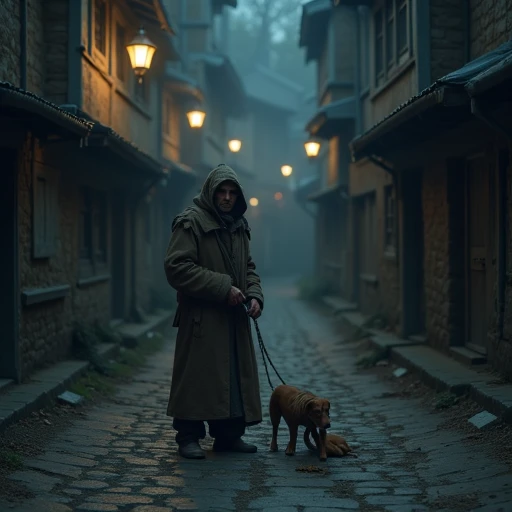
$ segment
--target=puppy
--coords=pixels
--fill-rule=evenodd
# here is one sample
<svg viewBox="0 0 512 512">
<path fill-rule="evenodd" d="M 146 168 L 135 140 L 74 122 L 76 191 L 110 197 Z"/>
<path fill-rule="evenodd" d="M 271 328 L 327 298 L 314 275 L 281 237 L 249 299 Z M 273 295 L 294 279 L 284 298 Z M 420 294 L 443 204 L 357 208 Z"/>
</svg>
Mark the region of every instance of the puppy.
<svg viewBox="0 0 512 512">
<path fill-rule="evenodd" d="M 327 457 L 335 457 L 352 456 L 357 458 L 358 456 L 351 448 L 343 437 L 333 434 L 327 434 L 325 444 Z M 309 450 L 318 454 L 318 433 L 307 428 L 304 432 L 304 442 Z M 310 435 L 312 435 L 315 444 L 311 443 Z"/>
<path fill-rule="evenodd" d="M 330 402 L 326 399 L 318 397 L 307 391 L 302 391 L 295 387 L 286 385 L 280 385 L 273 392 L 270 399 L 269 410 L 273 431 L 270 451 L 278 451 L 277 437 L 281 416 L 285 419 L 289 429 L 290 438 L 285 454 L 291 456 L 295 454 L 299 424 L 305 427 L 318 436 L 319 457 L 321 461 L 327 460 L 326 445 L 326 429 L 331 427 L 329 414 Z M 319 428 L 319 436 L 317 430 Z"/>
</svg>

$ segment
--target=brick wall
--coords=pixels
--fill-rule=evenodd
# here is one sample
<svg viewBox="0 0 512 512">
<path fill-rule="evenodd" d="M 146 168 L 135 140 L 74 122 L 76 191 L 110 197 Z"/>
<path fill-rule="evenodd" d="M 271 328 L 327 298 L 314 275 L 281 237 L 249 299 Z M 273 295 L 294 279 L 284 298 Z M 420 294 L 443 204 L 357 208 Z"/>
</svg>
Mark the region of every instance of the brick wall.
<svg viewBox="0 0 512 512">
<path fill-rule="evenodd" d="M 470 0 L 470 23 L 471 45 L 470 50 L 472 59 L 477 57 L 492 50 L 512 37 L 512 0 Z"/>
<path fill-rule="evenodd" d="M 59 105 L 67 102 L 68 70 L 68 24 L 69 20 L 68 7 L 68 0 L 46 0 L 44 12 L 44 52 L 46 73 L 45 76 L 45 85 L 44 92 L 47 99 Z"/>
<path fill-rule="evenodd" d="M 58 238 L 56 254 L 48 259 L 36 260 L 32 258 L 32 218 L 33 214 L 32 191 L 32 173 L 31 160 L 35 158 L 35 166 L 46 167 L 44 150 L 36 145 L 33 155 L 31 151 L 30 138 L 26 144 L 20 172 L 19 199 L 20 290 L 69 284 L 71 287 L 70 296 L 63 299 L 23 307 L 20 316 L 20 346 L 22 373 L 24 378 L 35 369 L 62 357 L 69 352 L 73 320 L 92 320 L 108 321 L 110 312 L 109 283 L 103 283 L 84 289 L 77 288 L 78 262 L 77 246 L 79 213 L 78 208 L 78 186 L 65 177 L 67 169 L 59 169 L 61 173 L 58 198 Z"/>
<path fill-rule="evenodd" d="M 449 343 L 449 230 L 446 171 L 444 161 L 438 161 L 431 164 L 423 175 L 423 188 L 422 193 L 424 224 L 424 272 L 426 311 L 426 329 L 429 343 L 438 348 L 447 348 Z"/>
<path fill-rule="evenodd" d="M 7 81 L 15 85 L 19 85 L 20 76 L 19 73 L 20 40 L 19 17 L 19 4 L 18 0 L 2 0 L 0 3 L 0 27 L 3 27 L 0 31 L 0 48 L 2 48 L 2 55 L 0 59 L 0 81 Z"/>
<path fill-rule="evenodd" d="M 430 0 L 431 32 L 431 81 L 433 82 L 439 78 L 463 66 L 465 62 L 466 42 L 466 31 L 463 6 L 466 0 Z"/>
</svg>

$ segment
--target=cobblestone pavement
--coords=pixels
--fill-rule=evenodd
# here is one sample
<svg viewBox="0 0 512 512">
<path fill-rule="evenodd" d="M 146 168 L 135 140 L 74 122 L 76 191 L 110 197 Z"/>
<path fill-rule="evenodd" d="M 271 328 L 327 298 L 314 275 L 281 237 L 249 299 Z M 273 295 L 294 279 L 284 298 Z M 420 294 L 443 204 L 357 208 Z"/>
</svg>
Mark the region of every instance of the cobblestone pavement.
<svg viewBox="0 0 512 512">
<path fill-rule="evenodd" d="M 440 429 L 441 417 L 431 414 L 415 400 L 390 397 L 389 386 L 370 373 L 356 371 L 354 364 L 356 356 L 348 346 L 342 344 L 325 318 L 294 298 L 293 288 L 273 282 L 266 286 L 267 304 L 259 326 L 276 365 L 285 381 L 331 399 L 333 432 L 344 434 L 348 442 L 358 446 L 359 458 L 330 459 L 322 463 L 304 448 L 300 434 L 296 457 L 286 457 L 287 429 L 283 421 L 280 431 L 278 453 L 268 452 L 271 431 L 267 410 L 270 392 L 261 363 L 261 385 L 265 416 L 263 424 L 248 430 L 246 439 L 258 445 L 259 453 L 248 455 L 208 453 L 206 460 L 188 461 L 177 457 L 170 420 L 165 415 L 172 360 L 172 347 L 170 343 L 132 383 L 122 386 L 115 398 L 94 407 L 49 443 L 44 454 L 25 462 L 24 469 L 11 477 L 25 483 L 38 497 L 14 506 L 0 502 L 0 509 L 31 512 L 110 511 L 160 512 L 177 510 L 300 511 L 308 512 L 336 510 L 391 511 L 512 511 L 512 476 L 505 465 L 496 461 L 480 447 L 476 449 L 457 431 Z M 324 473 L 303 473 L 295 470 L 311 464 L 329 470 Z M 203 445 L 212 447 L 208 437 Z"/>
</svg>

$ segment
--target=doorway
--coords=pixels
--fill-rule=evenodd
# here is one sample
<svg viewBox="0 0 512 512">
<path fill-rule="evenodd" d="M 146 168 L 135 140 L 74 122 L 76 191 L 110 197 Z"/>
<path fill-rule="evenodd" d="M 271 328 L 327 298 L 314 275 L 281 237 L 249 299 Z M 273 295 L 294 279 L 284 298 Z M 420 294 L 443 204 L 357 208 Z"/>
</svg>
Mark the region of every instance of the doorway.
<svg viewBox="0 0 512 512">
<path fill-rule="evenodd" d="M 401 178 L 400 207 L 400 220 L 402 228 L 399 232 L 401 236 L 400 247 L 402 306 L 403 317 L 402 322 L 402 336 L 405 338 L 416 335 L 425 335 L 425 320 L 426 314 L 424 276 L 424 234 L 422 188 L 422 171 L 418 169 L 404 172 Z"/>
<path fill-rule="evenodd" d="M 486 167 L 485 155 L 479 154 L 466 160 L 466 215 L 466 317 L 466 346 L 472 350 L 484 355 L 487 353 L 487 339 L 489 308 L 488 300 L 489 272 L 491 268 L 489 254 L 490 245 L 489 240 L 489 223 L 490 219 L 489 206 L 489 174 Z"/>
<path fill-rule="evenodd" d="M 112 214 L 111 237 L 111 259 L 110 263 L 111 273 L 111 316 L 114 321 L 119 321 L 125 319 L 127 295 L 126 292 L 126 254 L 128 254 L 126 244 L 126 205 L 125 199 L 121 192 L 116 192 L 111 195 L 111 210 Z"/>
<path fill-rule="evenodd" d="M 0 228 L 6 241 L 5 250 L 0 253 L 0 323 L 2 327 L 2 336 L 0 336 L 0 379 L 12 379 L 18 382 L 20 377 L 18 337 L 19 294 L 18 271 L 18 157 L 16 149 L 1 149 L 0 150 L 0 157 L 3 164 L 3 183 L 0 189 Z"/>
</svg>

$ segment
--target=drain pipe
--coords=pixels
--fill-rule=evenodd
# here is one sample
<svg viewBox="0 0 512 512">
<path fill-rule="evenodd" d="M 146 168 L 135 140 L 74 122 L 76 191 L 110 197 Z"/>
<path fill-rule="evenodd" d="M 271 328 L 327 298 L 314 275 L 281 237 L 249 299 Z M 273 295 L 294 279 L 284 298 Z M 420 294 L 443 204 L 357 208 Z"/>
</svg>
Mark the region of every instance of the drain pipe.
<svg viewBox="0 0 512 512">
<path fill-rule="evenodd" d="M 498 288 L 497 292 L 498 296 L 498 346 L 503 338 L 504 326 L 504 312 L 505 306 L 507 251 L 506 243 L 507 221 L 507 207 L 506 200 L 507 178 L 507 170 L 509 163 L 508 153 L 505 151 L 500 151 L 498 162 L 498 270 Z M 477 118 L 486 124 L 497 133 L 502 136 L 511 144 L 512 142 L 512 136 L 494 119 L 487 112 L 482 109 L 480 104 L 476 98 L 472 96 L 471 101 L 471 112 Z"/>
<path fill-rule="evenodd" d="M 20 29 L 20 88 L 26 90 L 27 88 L 27 42 L 28 38 L 27 31 L 27 4 L 28 0 L 20 0 L 19 5 Z"/>
</svg>

